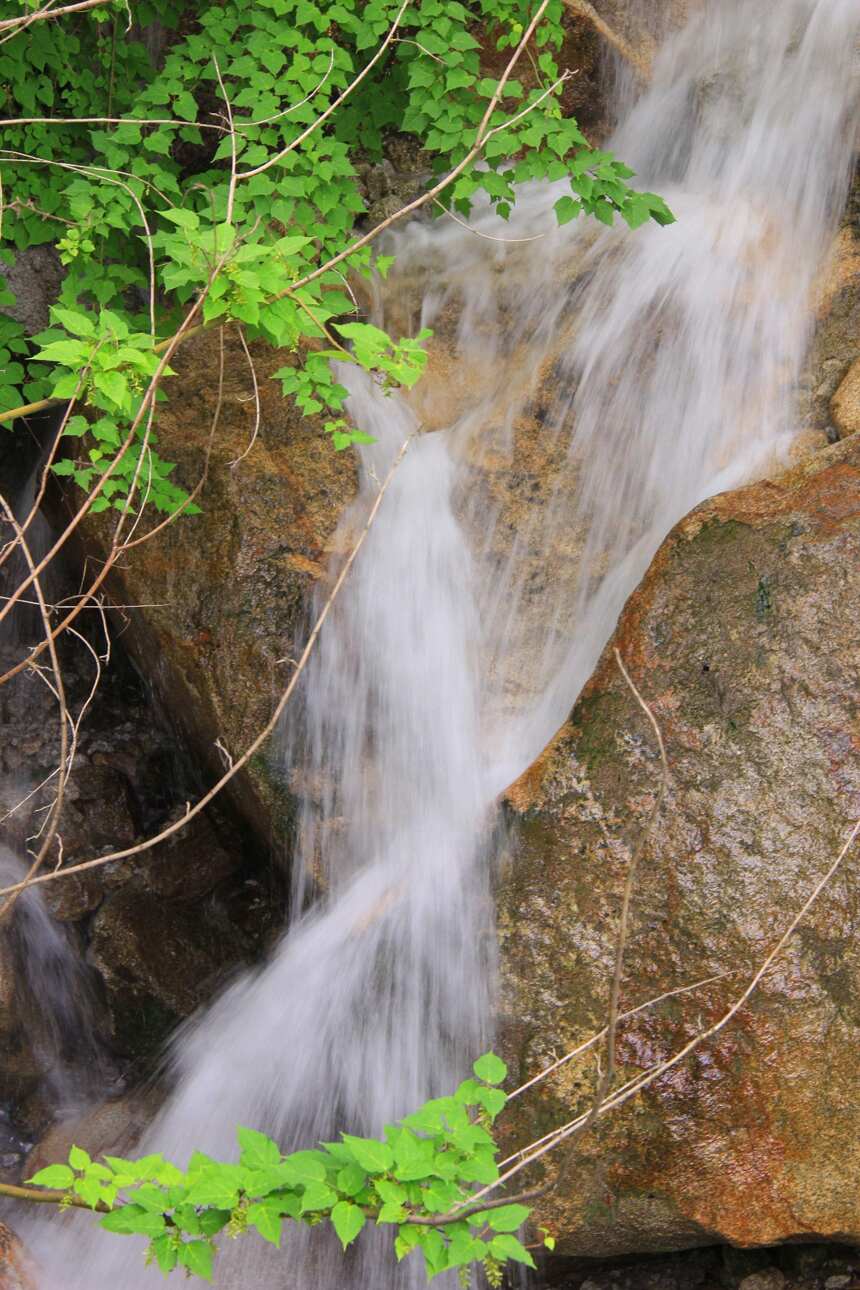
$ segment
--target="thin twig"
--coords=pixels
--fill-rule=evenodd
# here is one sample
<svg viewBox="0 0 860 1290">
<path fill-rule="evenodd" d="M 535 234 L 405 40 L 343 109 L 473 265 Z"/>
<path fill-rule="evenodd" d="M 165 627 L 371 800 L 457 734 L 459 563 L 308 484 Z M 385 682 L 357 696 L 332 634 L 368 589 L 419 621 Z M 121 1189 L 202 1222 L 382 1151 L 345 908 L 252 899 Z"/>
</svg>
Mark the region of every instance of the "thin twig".
<svg viewBox="0 0 860 1290">
<path fill-rule="evenodd" d="M 821 879 L 816 883 L 809 896 L 742 992 L 715 1024 L 695 1036 L 671 1057 L 630 1080 L 620 1089 L 605 1099 L 599 1111 L 601 1116 L 622 1105 L 677 1065 L 704 1043 L 718 1034 L 736 1015 L 753 994 L 772 965 L 782 952 L 797 929 L 840 868 L 860 834 L 860 818 L 853 826 L 845 843 Z M 524 1169 L 529 1167 L 570 1137 L 579 1133 L 590 1115 L 589 1111 L 521 1150 L 519 1162 L 501 1174 L 498 1180 L 484 1188 L 469 1200 L 470 1205 L 506 1183 Z"/>
<path fill-rule="evenodd" d="M 68 746 L 67 707 L 62 674 L 55 643 L 51 635 L 51 626 L 40 579 L 34 572 L 34 562 L 29 545 L 6 499 L 0 495 L 0 502 L 8 520 L 14 529 L 31 574 L 35 594 L 38 600 L 41 618 L 54 675 L 59 714 L 60 736 L 60 752 L 57 791 L 48 819 L 46 835 L 19 889 L 24 890 L 38 873 L 46 857 L 54 838 L 62 809 L 68 772 L 67 761 Z M 19 897 L 20 892 L 1 893 L 8 896 L 0 908 L 0 924 L 9 913 Z"/>
<path fill-rule="evenodd" d="M 250 440 L 243 452 L 236 458 L 227 463 L 230 468 L 235 468 L 240 462 L 246 458 L 251 451 L 258 437 L 261 421 L 261 403 L 259 385 L 255 365 L 244 335 L 243 329 L 239 326 L 238 334 L 248 364 L 253 385 L 253 392 L 255 408 L 255 423 Z"/>
<path fill-rule="evenodd" d="M 250 178 L 262 173 L 277 163 L 307 140 L 340 106 L 362 81 L 383 55 L 392 41 L 410 1 L 404 0 L 387 35 L 377 50 L 373 57 L 337 98 L 333 100 L 325 110 L 317 116 L 311 124 L 284 148 L 260 165 L 247 171 L 240 172 L 238 178 L 242 180 Z"/>
<path fill-rule="evenodd" d="M 574 1059 L 588 1051 L 603 1040 L 607 1034 L 607 1027 L 604 1028 L 576 1047 L 568 1052 L 520 1086 L 507 1096 L 507 1103 L 550 1076 Z M 686 986 L 677 987 L 661 994 L 619 1015 L 617 1021 L 627 1020 L 653 1007 L 670 998 L 695 991 L 724 977 L 726 973 L 720 972 Z"/>
<path fill-rule="evenodd" d="M 68 867 L 56 874 L 42 875 L 33 879 L 33 883 L 42 883 L 83 871 L 91 870 L 120 859 L 147 851 L 180 830 L 205 807 L 250 760 L 261 747 L 275 728 L 293 693 L 309 659 L 323 625 L 373 524 L 385 494 L 414 436 L 410 435 L 402 444 L 375 498 L 364 527 L 352 549 L 316 621 L 296 667 L 270 719 L 245 751 L 215 784 L 193 806 L 189 806 L 183 817 L 149 839 L 130 847 Z M 22 882 L 0 890 L 0 896 L 24 889 L 29 883 Z"/>
<path fill-rule="evenodd" d="M 53 9 L 48 6 L 34 13 L 0 21 L 0 32 L 24 26 L 28 26 L 37 21 L 64 16 L 65 14 L 84 11 L 112 2 L 112 0 L 76 0 L 76 2 L 65 6 L 59 9 Z"/>
</svg>

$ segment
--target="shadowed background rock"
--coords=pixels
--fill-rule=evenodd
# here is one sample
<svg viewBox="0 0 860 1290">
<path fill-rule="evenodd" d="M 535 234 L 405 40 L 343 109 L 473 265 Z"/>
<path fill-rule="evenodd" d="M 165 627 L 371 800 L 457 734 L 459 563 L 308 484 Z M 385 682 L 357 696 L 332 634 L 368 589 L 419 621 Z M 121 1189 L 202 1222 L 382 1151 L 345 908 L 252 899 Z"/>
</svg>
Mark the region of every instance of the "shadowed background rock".
<svg viewBox="0 0 860 1290">
<path fill-rule="evenodd" d="M 688 516 L 665 541 L 565 726 L 534 765 L 506 793 L 516 837 L 499 889 L 504 1043 L 517 1083 L 600 1029 L 605 1020 L 616 920 L 629 852 L 658 790 L 660 771 L 653 733 L 617 669 L 611 650 L 617 647 L 663 730 L 671 772 L 671 790 L 640 865 L 624 973 L 623 1008 L 716 973 L 727 974 L 721 982 L 657 1006 L 620 1026 L 620 1077 L 634 1075 L 665 1059 L 720 1015 L 741 990 L 838 851 L 860 810 L 860 623 L 860 441 L 854 438 L 821 453 L 788 475 L 714 498 Z M 558 1236 L 561 1254 L 604 1256 L 724 1241 L 752 1246 L 802 1238 L 860 1241 L 860 1121 L 856 1058 L 860 1045 L 857 861 L 837 876 L 751 1001 L 727 1029 L 562 1156 L 563 1182 L 539 1203 L 536 1218 Z M 572 1063 L 513 1108 L 508 1143 L 520 1146 L 586 1109 L 594 1083 L 593 1058 Z"/>
</svg>

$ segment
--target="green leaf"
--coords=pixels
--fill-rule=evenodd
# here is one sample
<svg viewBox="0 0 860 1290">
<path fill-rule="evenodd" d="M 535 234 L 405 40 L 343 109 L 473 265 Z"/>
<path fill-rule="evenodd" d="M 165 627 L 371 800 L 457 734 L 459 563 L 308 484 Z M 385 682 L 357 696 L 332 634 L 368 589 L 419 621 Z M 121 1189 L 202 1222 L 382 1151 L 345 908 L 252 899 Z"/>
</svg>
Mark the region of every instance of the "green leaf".
<svg viewBox="0 0 860 1290">
<path fill-rule="evenodd" d="M 99 393 L 106 395 L 108 399 L 119 407 L 123 406 L 128 394 L 128 383 L 126 377 L 119 371 L 102 371 L 97 374 L 94 381 L 95 386 Z"/>
<path fill-rule="evenodd" d="M 186 1201 L 192 1206 L 213 1206 L 220 1209 L 232 1210 L 239 1200 L 239 1189 L 230 1179 L 222 1176 L 220 1170 L 214 1169 L 209 1173 L 205 1174 L 190 1185 Z"/>
<path fill-rule="evenodd" d="M 335 1205 L 331 1213 L 331 1220 L 343 1247 L 345 1249 L 352 1243 L 364 1225 L 366 1220 L 363 1211 L 356 1205 L 346 1201 L 342 1201 Z"/>
<path fill-rule="evenodd" d="M 81 341 L 61 340 L 47 345 L 33 355 L 31 361 L 48 362 L 54 362 L 77 368 L 84 365 L 92 348 L 90 344 Z"/>
<path fill-rule="evenodd" d="M 192 1240 L 181 1245 L 179 1249 L 179 1262 L 193 1274 L 207 1281 L 211 1282 L 214 1256 L 214 1249 L 208 1241 Z"/>
<path fill-rule="evenodd" d="M 392 1203 L 403 1204 L 407 1201 L 408 1197 L 407 1189 L 396 1182 L 386 1179 L 377 1179 L 374 1184 L 375 1189 L 383 1201 Z"/>
<path fill-rule="evenodd" d="M 330 1187 L 324 1183 L 318 1182 L 312 1182 L 306 1186 L 301 1198 L 301 1213 L 327 1210 L 337 1202 L 337 1193 Z"/>
<path fill-rule="evenodd" d="M 502 1083 L 507 1075 L 508 1069 L 505 1063 L 494 1053 L 490 1052 L 477 1059 L 473 1066 L 473 1069 L 478 1078 L 486 1084 L 495 1085 Z"/>
<path fill-rule="evenodd" d="M 496 1257 L 503 1260 L 511 1259 L 532 1268 L 536 1268 L 531 1255 L 513 1235 L 499 1235 L 489 1243 L 490 1252 Z"/>
<path fill-rule="evenodd" d="M 230 1222 L 232 1215 L 230 1211 L 212 1208 L 203 1211 L 199 1217 L 199 1223 L 202 1234 L 208 1237 L 214 1236 Z"/>
<path fill-rule="evenodd" d="M 279 1165 L 281 1160 L 281 1152 L 277 1144 L 265 1135 L 253 1129 L 238 1127 L 237 1132 L 237 1139 L 242 1150 L 241 1155 L 241 1164 L 247 1168 L 264 1168 Z"/>
<path fill-rule="evenodd" d="M 248 1224 L 256 1228 L 262 1238 L 276 1247 L 280 1246 L 282 1219 L 276 1208 L 263 1204 L 253 1204 L 247 1209 L 246 1216 Z"/>
<path fill-rule="evenodd" d="M 101 1225 L 105 1230 L 121 1234 L 133 1234 L 156 1237 L 164 1232 L 166 1224 L 163 1215 L 150 1212 L 137 1204 L 128 1204 L 113 1210 L 102 1218 Z"/>
<path fill-rule="evenodd" d="M 178 1251 L 173 1237 L 169 1235 L 163 1235 L 154 1239 L 151 1243 L 150 1248 L 161 1271 L 166 1274 L 175 1268 L 178 1260 Z"/>
<path fill-rule="evenodd" d="M 27 1181 L 32 1184 L 52 1189 L 65 1190 L 71 1187 L 74 1181 L 74 1175 L 72 1169 L 65 1165 L 57 1165 L 47 1166 Z M 73 463 L 60 462 L 55 465 L 54 469 L 55 473 L 70 474 L 73 468 Z M 58 471 L 56 466 L 67 466 L 72 468 L 68 470 Z"/>
<path fill-rule="evenodd" d="M 380 1141 L 355 1137 L 343 1133 L 343 1142 L 347 1145 L 358 1164 L 368 1173 L 374 1174 L 383 1173 L 391 1169 L 394 1162 L 394 1155 L 390 1147 Z"/>
<path fill-rule="evenodd" d="M 283 1185 L 305 1185 L 315 1182 L 321 1182 L 325 1180 L 327 1174 L 325 1161 L 321 1153 L 309 1151 L 299 1151 L 287 1156 L 282 1162 L 280 1168 Z"/>
<path fill-rule="evenodd" d="M 440 1233 L 432 1228 L 419 1229 L 418 1243 L 423 1253 L 427 1278 L 431 1279 L 444 1270 L 448 1264 L 448 1254 L 446 1245 Z"/>
<path fill-rule="evenodd" d="M 73 1144 L 69 1152 L 69 1164 L 75 1169 L 79 1171 L 86 1169 L 92 1162 L 91 1158 L 85 1150 Z"/>
<path fill-rule="evenodd" d="M 504 1107 L 507 1101 L 507 1096 L 501 1089 L 484 1087 L 479 1089 L 477 1096 L 479 1102 L 488 1112 L 493 1119 L 499 1114 Z"/>
<path fill-rule="evenodd" d="M 475 1223 L 486 1222 L 495 1232 L 513 1232 L 519 1229 L 530 1215 L 531 1211 L 528 1207 L 518 1204 L 512 1204 L 475 1215 L 471 1221 Z"/>
<path fill-rule="evenodd" d="M 337 1174 L 337 1184 L 338 1190 L 348 1196 L 354 1196 L 364 1188 L 366 1180 L 366 1171 L 357 1164 L 348 1164 Z"/>
<path fill-rule="evenodd" d="M 95 323 L 92 316 L 79 311 L 64 308 L 54 305 L 51 309 L 51 317 L 57 321 L 76 337 L 92 337 L 95 332 Z"/>
<path fill-rule="evenodd" d="M 562 226 L 577 217 L 580 213 L 582 209 L 581 203 L 569 196 L 564 195 L 555 202 L 554 207 L 558 224 Z"/>
<path fill-rule="evenodd" d="M 100 1180 L 96 1178 L 83 1177 L 77 1179 L 73 1186 L 74 1192 L 94 1210 L 102 1200 L 107 1201 L 107 1193 L 111 1192 L 115 1196 L 115 1189 L 105 1189 Z"/>
</svg>

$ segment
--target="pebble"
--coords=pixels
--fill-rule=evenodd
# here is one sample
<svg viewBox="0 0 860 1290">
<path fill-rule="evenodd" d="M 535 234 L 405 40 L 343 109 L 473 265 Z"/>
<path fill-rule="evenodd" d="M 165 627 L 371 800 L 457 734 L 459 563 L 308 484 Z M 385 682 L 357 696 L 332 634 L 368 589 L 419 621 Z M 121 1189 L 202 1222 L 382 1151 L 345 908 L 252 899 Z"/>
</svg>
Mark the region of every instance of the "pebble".
<svg viewBox="0 0 860 1290">
<path fill-rule="evenodd" d="M 737 1290 L 782 1290 L 785 1285 L 785 1275 L 777 1268 L 771 1267 L 749 1275 L 742 1279 Z"/>
</svg>

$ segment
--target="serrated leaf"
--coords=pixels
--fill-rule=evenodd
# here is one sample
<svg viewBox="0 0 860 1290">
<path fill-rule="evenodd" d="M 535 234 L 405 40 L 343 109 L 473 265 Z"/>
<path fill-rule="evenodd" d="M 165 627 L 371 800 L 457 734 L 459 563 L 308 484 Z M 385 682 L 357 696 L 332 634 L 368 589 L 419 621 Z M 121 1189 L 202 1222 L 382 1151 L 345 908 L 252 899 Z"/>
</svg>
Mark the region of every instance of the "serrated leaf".
<svg viewBox="0 0 860 1290">
<path fill-rule="evenodd" d="M 366 1218 L 362 1210 L 356 1205 L 350 1202 L 342 1201 L 335 1205 L 331 1213 L 331 1221 L 344 1249 L 348 1247 L 355 1239 L 365 1224 Z"/>
<path fill-rule="evenodd" d="M 582 209 L 581 202 L 577 201 L 570 196 L 564 195 L 554 203 L 554 209 L 559 226 L 562 226 L 577 217 Z"/>
<path fill-rule="evenodd" d="M 508 1072 L 507 1065 L 494 1053 L 490 1052 L 480 1057 L 473 1065 L 473 1069 L 478 1078 L 487 1084 L 494 1085 L 502 1083 L 506 1077 Z"/>
<path fill-rule="evenodd" d="M 241 1164 L 247 1168 L 262 1169 L 280 1164 L 281 1158 L 280 1149 L 276 1143 L 264 1134 L 252 1129 L 241 1127 L 237 1128 L 237 1139 L 241 1148 Z"/>
<path fill-rule="evenodd" d="M 193 1274 L 207 1281 L 211 1282 L 214 1256 L 214 1251 L 211 1245 L 204 1241 L 195 1240 L 181 1244 L 179 1250 L 179 1262 Z"/>
<path fill-rule="evenodd" d="M 52 318 L 60 323 L 69 332 L 78 337 L 92 337 L 95 332 L 95 322 L 93 316 L 79 311 L 64 308 L 54 305 L 50 310 Z"/>
<path fill-rule="evenodd" d="M 71 1187 L 74 1181 L 74 1173 L 67 1165 L 58 1165 L 47 1166 L 27 1181 L 35 1185 L 58 1190 L 65 1190 Z M 69 465 L 71 469 L 60 472 L 55 464 L 54 473 L 69 474 L 74 467 L 72 462 L 62 462 L 56 464 L 62 466 Z"/>
<path fill-rule="evenodd" d="M 84 365 L 85 360 L 92 348 L 86 341 L 60 340 L 49 344 L 31 356 L 31 361 L 46 362 L 55 362 L 67 366 L 77 368 Z"/>
<path fill-rule="evenodd" d="M 156 1237 L 163 1233 L 166 1225 L 164 1215 L 152 1213 L 135 1204 L 128 1204 L 113 1210 L 102 1218 L 101 1225 L 107 1231 L 122 1234 L 135 1234 Z"/>
<path fill-rule="evenodd" d="M 276 1248 L 280 1246 L 282 1218 L 275 1208 L 261 1204 L 254 1204 L 249 1207 L 246 1214 L 248 1224 L 256 1228 L 262 1238 L 275 1246 Z"/>
<path fill-rule="evenodd" d="M 70 1148 L 68 1159 L 71 1166 L 76 1170 L 81 1171 L 87 1168 L 92 1162 L 90 1155 L 83 1149 L 75 1145 Z"/>
<path fill-rule="evenodd" d="M 529 1207 L 519 1204 L 512 1204 L 478 1214 L 470 1221 L 474 1223 L 485 1222 L 496 1232 L 514 1232 L 527 1220 L 531 1212 Z"/>
<path fill-rule="evenodd" d="M 514 1236 L 505 1234 L 495 1237 L 489 1244 L 490 1252 L 496 1257 L 503 1260 L 511 1259 L 532 1268 L 536 1268 L 531 1255 L 525 1248 Z"/>
<path fill-rule="evenodd" d="M 77 1179 L 73 1185 L 73 1190 L 86 1204 L 95 1209 L 101 1201 L 106 1200 L 105 1189 L 100 1181 L 94 1178 L 83 1177 Z"/>
<path fill-rule="evenodd" d="M 494 1119 L 506 1105 L 507 1097 L 503 1090 L 496 1088 L 490 1088 L 482 1087 L 478 1093 L 478 1101 Z"/>
<path fill-rule="evenodd" d="M 377 1140 L 360 1138 L 345 1134 L 341 1136 L 344 1143 L 349 1149 L 357 1162 L 367 1173 L 376 1174 L 383 1173 L 391 1169 L 394 1162 L 394 1154 L 389 1146 Z"/>
<path fill-rule="evenodd" d="M 366 1181 L 366 1171 L 358 1164 L 350 1163 L 340 1170 L 337 1176 L 337 1184 L 338 1190 L 348 1196 L 354 1196 L 363 1189 Z"/>
<path fill-rule="evenodd" d="M 280 1169 L 282 1180 L 282 1185 L 306 1185 L 311 1183 L 324 1181 L 327 1175 L 326 1163 L 321 1153 L 306 1151 L 299 1151 L 288 1156 L 281 1162 Z"/>
<path fill-rule="evenodd" d="M 173 1238 L 169 1235 L 162 1235 L 151 1242 L 150 1248 L 160 1270 L 166 1274 L 175 1268 L 178 1260 L 178 1252 Z"/>
<path fill-rule="evenodd" d="M 337 1201 L 337 1193 L 325 1183 L 313 1182 L 306 1186 L 301 1198 L 301 1213 L 326 1210 L 332 1207 Z"/>
<path fill-rule="evenodd" d="M 190 1185 L 187 1196 L 187 1203 L 194 1206 L 213 1206 L 220 1209 L 232 1210 L 239 1200 L 239 1189 L 228 1179 L 222 1177 L 218 1171 L 214 1170 L 209 1174 L 198 1178 Z"/>
</svg>

